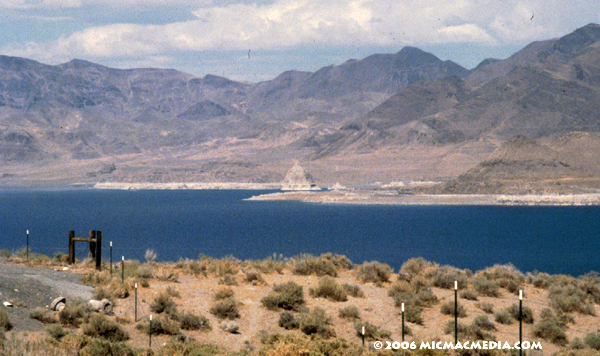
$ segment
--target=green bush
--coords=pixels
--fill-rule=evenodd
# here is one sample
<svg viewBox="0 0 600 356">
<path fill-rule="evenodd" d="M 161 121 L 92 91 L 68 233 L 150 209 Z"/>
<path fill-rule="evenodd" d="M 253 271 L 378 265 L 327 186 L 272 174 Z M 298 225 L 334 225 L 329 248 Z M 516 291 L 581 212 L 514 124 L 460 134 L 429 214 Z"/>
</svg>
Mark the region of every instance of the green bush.
<svg viewBox="0 0 600 356">
<path fill-rule="evenodd" d="M 431 307 L 438 303 L 438 299 L 432 291 L 430 287 L 426 286 L 427 287 L 422 287 L 417 290 L 415 296 L 414 303 L 419 306 L 425 308 Z"/>
<path fill-rule="evenodd" d="M 534 323 L 534 319 L 533 312 L 529 307 L 522 307 L 522 311 L 521 315 L 522 317 L 522 321 L 527 324 L 532 324 Z M 507 308 L 508 313 L 511 314 L 514 319 L 518 321 L 519 319 L 519 305 L 516 303 Z"/>
<path fill-rule="evenodd" d="M 391 336 L 391 332 L 381 329 L 378 327 L 367 322 L 356 322 L 354 326 L 355 326 L 356 335 L 362 338 L 362 330 L 364 326 L 364 334 L 365 340 L 387 339 Z M 407 334 L 407 331 L 405 327 L 405 334 Z"/>
<path fill-rule="evenodd" d="M 49 324 L 51 325 L 47 325 L 45 329 L 48 334 L 53 338 L 56 340 L 60 340 L 62 338 L 67 335 L 67 333 L 60 325 L 56 324 Z"/>
<path fill-rule="evenodd" d="M 388 282 L 391 275 L 392 271 L 391 267 L 389 265 L 373 261 L 374 262 L 366 262 L 361 265 L 358 265 L 355 270 L 355 277 L 364 283 L 372 282 L 378 284 Z"/>
<path fill-rule="evenodd" d="M 120 342 L 116 343 L 100 339 L 92 339 L 88 341 L 90 342 L 85 342 L 83 347 L 78 354 L 88 356 L 105 356 L 109 355 L 116 356 L 116 355 L 123 356 L 135 356 L 136 352 L 129 346 L 125 342 Z"/>
<path fill-rule="evenodd" d="M 339 317 L 345 319 L 355 320 L 360 319 L 360 313 L 359 309 L 355 306 L 350 305 L 352 306 L 347 306 L 339 309 Z"/>
<path fill-rule="evenodd" d="M 7 249 L 4 249 L 0 250 L 0 257 L 5 258 L 10 258 L 11 256 L 11 252 Z"/>
<path fill-rule="evenodd" d="M 488 331 L 493 331 L 497 330 L 493 322 L 488 319 L 487 315 L 480 315 L 475 318 L 473 322 L 473 325 L 481 329 Z"/>
<path fill-rule="evenodd" d="M 465 289 L 467 290 L 462 290 L 459 295 L 460 297 L 467 300 L 476 301 L 478 300 L 478 298 L 477 294 L 473 291 L 469 289 Z"/>
<path fill-rule="evenodd" d="M 342 302 L 347 301 L 347 295 L 343 287 L 338 284 L 333 278 L 329 277 L 324 277 L 319 280 L 318 287 L 309 289 L 309 294 L 314 297 L 319 297 L 328 299 L 332 301 Z"/>
<path fill-rule="evenodd" d="M 232 320 L 240 317 L 239 310 L 235 301 L 231 298 L 227 298 L 216 302 L 210 309 L 209 312 L 214 315 L 220 319 L 227 319 Z"/>
<path fill-rule="evenodd" d="M 139 278 L 149 279 L 153 278 L 154 274 L 154 271 L 152 267 L 148 266 L 143 266 L 145 267 L 139 267 L 135 272 L 136 276 Z"/>
<path fill-rule="evenodd" d="M 533 326 L 532 333 L 533 335 L 549 341 L 560 346 L 566 346 L 568 341 L 565 333 L 563 329 L 552 320 L 544 319 Z"/>
<path fill-rule="evenodd" d="M 600 304 L 600 275 L 596 272 L 591 272 L 578 278 L 577 286 L 587 294 L 589 298 L 593 303 Z"/>
<path fill-rule="evenodd" d="M 2 330 L 6 331 L 11 330 L 13 325 L 12 324 L 7 313 L 4 309 L 0 309 L 0 330 Z"/>
<path fill-rule="evenodd" d="M 273 292 L 261 300 L 262 304 L 267 308 L 271 310 L 276 310 L 280 308 L 286 310 L 298 310 L 305 302 L 303 292 L 303 288 L 292 281 L 282 284 L 277 284 L 273 286 Z"/>
<path fill-rule="evenodd" d="M 545 289 L 549 287 L 550 283 L 550 275 L 546 273 L 537 273 L 533 276 L 532 283 L 536 288 L 540 288 Z"/>
<path fill-rule="evenodd" d="M 74 327 L 78 327 L 82 322 L 87 322 L 88 319 L 92 311 L 89 305 L 81 298 L 73 298 L 68 300 L 64 309 L 59 312 L 59 320 L 61 324 Z"/>
<path fill-rule="evenodd" d="M 285 328 L 286 330 L 297 329 L 299 326 L 299 321 L 294 318 L 293 314 L 287 311 L 285 311 L 280 314 L 280 317 L 278 321 L 278 325 L 281 327 Z"/>
<path fill-rule="evenodd" d="M 176 335 L 180 334 L 180 325 L 177 321 L 166 318 L 159 316 L 155 316 L 152 321 L 148 320 L 143 322 L 136 325 L 136 329 L 140 330 L 145 334 L 149 334 L 151 330 L 153 335 L 157 334 Z"/>
<path fill-rule="evenodd" d="M 430 267 L 436 267 L 437 264 L 427 261 L 420 257 L 418 258 L 412 258 L 403 263 L 401 267 L 400 271 L 407 274 L 411 277 L 420 274 Z"/>
<path fill-rule="evenodd" d="M 449 315 L 454 316 L 455 314 L 455 303 L 452 301 L 448 301 L 450 302 L 444 303 L 441 307 L 440 312 L 444 315 Z M 462 304 L 458 303 L 457 308 L 457 316 L 460 318 L 468 317 L 467 316 L 466 310 Z"/>
<path fill-rule="evenodd" d="M 558 311 L 559 310 L 566 313 L 573 312 L 584 312 L 586 305 L 586 292 L 580 289 L 576 286 L 572 284 L 562 285 L 554 284 L 549 287 L 548 292 L 548 296 L 550 300 L 550 304 L 553 309 Z"/>
<path fill-rule="evenodd" d="M 250 271 L 245 273 L 245 277 L 244 279 L 247 283 L 251 283 L 255 285 L 262 284 L 266 284 L 265 280 L 264 280 L 259 272 L 256 272 Z"/>
<path fill-rule="evenodd" d="M 159 314 L 164 313 L 172 316 L 177 314 L 177 306 L 175 302 L 174 302 L 169 294 L 165 292 L 163 292 L 158 295 L 150 305 L 150 310 L 155 313 Z"/>
<path fill-rule="evenodd" d="M 472 285 L 477 292 L 481 295 L 491 297 L 500 297 L 499 286 L 497 282 L 488 279 L 484 276 L 478 276 L 471 280 Z"/>
<path fill-rule="evenodd" d="M 331 318 L 327 316 L 324 310 L 316 306 L 310 313 L 305 313 L 301 315 L 299 323 L 300 330 L 304 333 L 308 335 L 316 334 L 324 338 L 335 337 L 336 335 L 334 330 L 330 326 Z"/>
<path fill-rule="evenodd" d="M 178 319 L 181 329 L 186 330 L 201 330 L 208 331 L 212 329 L 210 322 L 206 317 L 202 316 L 198 316 L 194 314 L 188 312 L 179 316 Z"/>
<path fill-rule="evenodd" d="M 318 276 L 326 276 L 337 277 L 337 270 L 343 270 L 352 269 L 352 262 L 347 257 L 339 255 L 332 255 L 330 252 L 317 257 L 310 255 L 301 256 L 299 261 L 295 263 L 295 267 L 291 270 L 294 274 L 303 275 L 308 275 L 315 274 Z"/>
<path fill-rule="evenodd" d="M 115 342 L 124 341 L 129 339 L 128 333 L 124 330 L 115 322 L 106 316 L 101 314 L 95 314 L 90 317 L 89 322 L 83 326 L 83 334 L 93 337 L 100 338 L 108 341 Z"/>
<path fill-rule="evenodd" d="M 475 305 L 487 314 L 492 314 L 493 312 L 494 307 L 492 303 L 482 302 L 483 303 L 478 303 Z"/>
<path fill-rule="evenodd" d="M 508 325 L 512 324 L 512 316 L 506 309 L 495 312 L 494 315 L 495 321 L 501 324 Z"/>
<path fill-rule="evenodd" d="M 589 347 L 596 350 L 600 350 L 600 333 L 589 333 L 591 334 L 587 334 L 584 340 L 584 343 Z"/>
<path fill-rule="evenodd" d="M 464 271 L 454 267 L 447 266 L 443 266 L 438 268 L 434 274 L 432 284 L 436 287 L 454 290 L 456 280 L 459 289 L 463 289 L 467 287 L 467 273 Z"/>
<path fill-rule="evenodd" d="M 341 285 L 346 292 L 346 293 L 351 296 L 357 298 L 362 298 L 365 296 L 363 291 L 362 291 L 358 285 L 353 285 L 346 283 L 345 283 Z"/>
</svg>

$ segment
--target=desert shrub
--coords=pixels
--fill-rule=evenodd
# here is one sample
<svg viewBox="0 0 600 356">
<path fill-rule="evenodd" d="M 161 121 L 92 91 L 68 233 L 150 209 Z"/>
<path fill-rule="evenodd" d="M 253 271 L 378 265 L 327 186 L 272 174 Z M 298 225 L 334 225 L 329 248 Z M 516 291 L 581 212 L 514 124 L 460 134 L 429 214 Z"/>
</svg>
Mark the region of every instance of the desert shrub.
<svg viewBox="0 0 600 356">
<path fill-rule="evenodd" d="M 54 313 L 53 313 L 46 309 L 42 308 L 36 308 L 29 313 L 29 317 L 33 319 L 37 320 L 44 324 L 50 324 L 57 323 L 58 321 Z"/>
<path fill-rule="evenodd" d="M 177 335 L 180 334 L 180 322 L 164 317 L 159 316 L 155 316 L 152 321 L 148 320 L 141 322 L 136 325 L 136 329 L 137 329 L 145 334 L 152 332 L 153 335 L 156 334 Z"/>
<path fill-rule="evenodd" d="M 285 328 L 286 330 L 297 329 L 299 326 L 299 321 L 294 318 L 293 314 L 287 311 L 285 311 L 280 314 L 280 317 L 278 321 L 278 325 L 281 327 Z"/>
<path fill-rule="evenodd" d="M 148 288 L 150 285 L 148 279 L 143 278 L 139 278 L 137 281 L 137 282 L 140 286 L 144 288 Z"/>
<path fill-rule="evenodd" d="M 432 282 L 433 286 L 446 289 L 454 289 L 455 281 L 456 281 L 459 289 L 463 289 L 466 288 L 468 281 L 466 272 L 457 268 L 449 266 L 443 266 L 438 268 L 435 273 L 432 277 L 433 281 Z"/>
<path fill-rule="evenodd" d="M 174 338 L 169 341 L 161 348 L 160 353 L 161 356 L 165 356 L 169 355 L 173 356 L 177 355 L 196 356 L 219 356 L 228 354 L 221 347 L 214 344 L 194 341 L 189 339 L 183 342 Z M 141 352 L 138 356 L 149 356 L 154 355 L 154 353 L 148 352 Z"/>
<path fill-rule="evenodd" d="M 438 299 L 432 291 L 430 287 L 426 286 L 427 287 L 422 287 L 417 290 L 415 296 L 414 303 L 420 307 L 427 308 L 432 306 L 438 303 Z"/>
<path fill-rule="evenodd" d="M 207 331 L 212 329 L 209 321 L 206 317 L 202 316 L 198 316 L 194 314 L 188 312 L 179 316 L 178 319 L 179 320 L 181 329 L 186 330 L 203 330 Z"/>
<path fill-rule="evenodd" d="M 573 284 L 561 285 L 555 285 L 550 286 L 548 290 L 548 296 L 550 300 L 550 304 L 552 308 L 566 313 L 573 312 L 583 312 L 586 305 L 586 293 Z"/>
<path fill-rule="evenodd" d="M 481 315 L 479 316 L 478 316 L 474 319 L 473 324 L 477 327 L 487 331 L 493 331 L 497 330 L 494 323 L 488 319 L 487 315 Z"/>
<path fill-rule="evenodd" d="M 4 309 L 0 309 L 0 330 L 2 330 L 6 331 L 11 330 L 13 325 L 12 324 L 9 318 L 8 314 Z"/>
<path fill-rule="evenodd" d="M 341 285 L 346 292 L 346 293 L 351 296 L 357 298 L 362 298 L 364 297 L 364 293 L 360 288 L 358 285 L 352 285 L 348 283 L 345 283 Z"/>
<path fill-rule="evenodd" d="M 342 318 L 346 319 L 355 320 L 360 319 L 360 313 L 359 309 L 355 306 L 350 305 L 339 309 L 339 317 Z"/>
<path fill-rule="evenodd" d="M 90 270 L 81 278 L 81 282 L 85 284 L 93 287 L 98 286 L 105 286 L 109 284 L 113 280 L 109 273 L 105 272 L 106 271 L 99 272 L 95 270 Z"/>
<path fill-rule="evenodd" d="M 420 274 L 430 267 L 437 267 L 437 264 L 427 261 L 420 257 L 418 258 L 412 258 L 403 263 L 400 269 L 400 271 L 407 274 L 411 277 Z"/>
<path fill-rule="evenodd" d="M 259 272 L 250 271 L 245 273 L 245 279 L 244 277 L 245 282 L 254 284 L 255 285 L 261 284 L 262 285 L 266 284 L 265 280 L 264 280 Z"/>
<path fill-rule="evenodd" d="M 549 341 L 560 346 L 564 346 L 567 345 L 567 338 L 564 330 L 551 319 L 544 319 L 533 326 L 532 333 L 533 335 Z"/>
<path fill-rule="evenodd" d="M 374 262 L 366 262 L 361 265 L 357 266 L 354 273 L 357 279 L 364 283 L 372 282 L 378 284 L 389 282 L 389 280 L 392 270 L 389 265 L 373 261 Z"/>
<path fill-rule="evenodd" d="M 494 317 L 495 321 L 501 324 L 508 325 L 512 324 L 513 320 L 511 314 L 505 309 L 504 309 L 494 313 Z"/>
<path fill-rule="evenodd" d="M 327 275 L 333 277 L 337 277 L 337 269 L 334 263 L 331 259 L 319 257 L 315 257 L 310 255 L 305 255 L 307 256 L 302 256 L 300 260 L 296 262 L 292 271 L 294 274 L 303 275 L 308 275 L 315 274 L 318 276 L 325 276 Z"/>
<path fill-rule="evenodd" d="M 588 302 L 580 312 L 585 315 L 589 315 L 594 316 L 596 315 L 595 308 L 595 304 L 592 302 Z"/>
<path fill-rule="evenodd" d="M 10 258 L 11 256 L 11 252 L 7 249 L 1 249 L 0 252 L 0 257 L 5 258 Z"/>
<path fill-rule="evenodd" d="M 232 289 L 230 288 L 223 288 L 218 291 L 217 292 L 214 297 L 215 301 L 221 300 L 234 297 L 234 293 Z"/>
<path fill-rule="evenodd" d="M 514 265 L 510 264 L 500 265 L 497 264 L 484 270 L 479 273 L 483 275 L 488 279 L 498 281 L 503 288 L 508 281 L 513 281 L 518 284 L 524 283 L 525 279 L 525 275 L 517 269 Z"/>
<path fill-rule="evenodd" d="M 87 321 L 91 313 L 91 309 L 87 303 L 81 298 L 73 298 L 68 300 L 64 309 L 59 312 L 59 320 L 61 324 L 74 327 L 78 327 L 82 322 Z"/>
<path fill-rule="evenodd" d="M 104 356 L 108 355 L 131 356 L 135 356 L 136 353 L 130 346 L 123 342 L 112 342 L 100 339 L 93 338 L 89 340 L 85 340 L 81 342 L 81 351 L 76 354 L 88 356 Z M 63 343 L 67 343 L 64 340 Z"/>
<path fill-rule="evenodd" d="M 324 338 L 335 337 L 336 334 L 329 324 L 331 323 L 331 318 L 327 316 L 324 310 L 316 306 L 313 310 L 308 313 L 303 313 L 300 318 L 299 325 L 300 330 L 304 333 L 308 335 L 316 334 Z"/>
<path fill-rule="evenodd" d="M 596 272 L 591 272 L 579 277 L 577 283 L 578 288 L 585 292 L 591 301 L 597 304 L 600 304 L 600 275 Z"/>
<path fill-rule="evenodd" d="M 574 350 L 580 350 L 585 348 L 586 346 L 586 344 L 580 339 L 576 337 L 573 339 L 572 339 L 568 346 L 569 349 Z"/>
<path fill-rule="evenodd" d="M 235 275 L 227 274 L 225 275 L 219 279 L 219 284 L 222 284 L 230 286 L 236 286 L 239 284 Z"/>
<path fill-rule="evenodd" d="M 267 308 L 271 310 L 276 310 L 280 308 L 286 310 L 298 310 L 305 302 L 303 292 L 303 288 L 292 281 L 282 284 L 277 284 L 273 286 L 273 292 L 261 300 L 262 304 Z"/>
<path fill-rule="evenodd" d="M 367 322 L 356 322 L 354 326 L 356 331 L 357 336 L 362 337 L 362 330 L 364 325 L 364 336 L 366 340 L 383 339 L 387 339 L 392 335 L 389 331 L 381 329 L 378 327 Z M 405 327 L 405 335 L 407 331 Z"/>
<path fill-rule="evenodd" d="M 477 294 L 473 291 L 470 289 L 465 289 L 467 290 L 462 290 L 459 295 L 461 299 L 462 298 L 468 300 L 477 301 L 478 299 Z"/>
<path fill-rule="evenodd" d="M 209 312 L 214 315 L 220 319 L 228 319 L 232 320 L 240 317 L 239 310 L 235 301 L 231 298 L 221 300 L 217 301 L 210 309 Z"/>
<path fill-rule="evenodd" d="M 528 307 L 523 306 L 525 307 L 522 307 L 522 321 L 527 324 L 533 324 L 534 320 L 533 311 Z M 511 316 L 516 320 L 518 321 L 519 319 L 519 305 L 516 303 L 506 309 Z"/>
<path fill-rule="evenodd" d="M 89 322 L 83 326 L 83 334 L 93 337 L 100 338 L 113 342 L 125 341 L 129 339 L 129 336 L 127 332 L 121 328 L 121 326 L 106 316 L 99 314 L 95 314 L 90 317 Z"/>
<path fill-rule="evenodd" d="M 265 274 L 270 274 L 276 272 L 280 274 L 282 273 L 284 268 L 285 268 L 285 264 L 283 260 L 283 256 L 278 259 L 275 253 L 274 256 L 261 260 L 255 261 L 251 261 L 252 267 Z"/>
<path fill-rule="evenodd" d="M 421 315 L 423 307 L 427 307 L 437 303 L 437 299 L 429 287 L 420 287 L 420 290 L 415 292 L 413 286 L 403 281 L 401 281 L 394 284 L 388 291 L 388 295 L 394 299 L 395 306 L 400 308 L 403 302 L 405 306 L 405 319 L 409 322 L 418 324 L 422 324 L 423 320 Z"/>
<path fill-rule="evenodd" d="M 458 322 L 457 329 L 458 333 L 461 338 L 472 340 L 495 340 L 494 336 L 486 331 L 482 326 L 482 322 L 476 323 L 474 321 L 471 325 L 465 325 Z M 446 334 L 453 334 L 455 330 L 455 326 L 454 321 L 450 321 L 445 324 L 443 331 Z M 485 323 L 486 326 L 489 327 L 489 324 Z"/>
<path fill-rule="evenodd" d="M 158 314 L 165 313 L 172 316 L 177 314 L 177 306 L 175 302 L 174 302 L 169 294 L 165 292 L 161 292 L 158 296 L 154 298 L 153 302 L 150 305 L 150 310 L 153 312 Z"/>
<path fill-rule="evenodd" d="M 535 273 L 533 277 L 531 282 L 536 288 L 540 288 L 545 289 L 549 287 L 550 283 L 550 275 L 546 273 Z"/>
<path fill-rule="evenodd" d="M 50 324 L 45 327 L 45 330 L 50 336 L 56 340 L 60 340 L 62 338 L 67 335 L 67 333 L 60 325 L 56 324 Z"/>
<path fill-rule="evenodd" d="M 142 266 L 144 267 L 139 267 L 136 271 L 136 276 L 140 278 L 150 279 L 153 278 L 154 274 L 154 271 L 152 267 L 148 266 Z"/>
<path fill-rule="evenodd" d="M 600 350 L 600 333 L 588 333 L 584 339 L 584 343 L 589 347 L 596 350 Z"/>
<path fill-rule="evenodd" d="M 473 278 L 471 282 L 473 287 L 480 295 L 492 297 L 500 297 L 499 286 L 497 282 L 488 279 L 484 276 L 478 276 Z"/>
<path fill-rule="evenodd" d="M 448 301 L 450 302 L 445 303 L 441 306 L 440 311 L 443 315 L 449 315 L 454 316 L 455 312 L 455 303 L 452 301 Z M 466 310 L 462 304 L 458 303 L 457 308 L 457 316 L 460 318 L 468 317 L 467 316 Z"/>
<path fill-rule="evenodd" d="M 68 255 L 61 252 L 56 252 L 54 256 L 54 262 L 60 264 L 68 262 Z"/>
<path fill-rule="evenodd" d="M 576 321 L 572 315 L 563 312 L 559 310 L 555 312 L 549 308 L 544 308 L 540 314 L 540 320 L 550 320 L 562 328 L 566 328 L 569 323 L 573 323 Z"/>
<path fill-rule="evenodd" d="M 119 280 L 114 279 L 110 282 L 107 288 L 110 292 L 110 293 L 114 298 L 118 298 L 123 299 L 129 297 L 130 293 L 128 284 L 126 283 L 122 283 L 119 278 Z"/>
<path fill-rule="evenodd" d="M 236 322 L 232 321 L 226 322 L 228 321 L 222 321 L 221 324 L 221 329 L 222 329 L 233 334 L 237 333 L 239 330 L 239 326 Z"/>
<path fill-rule="evenodd" d="M 493 312 L 494 307 L 492 303 L 482 302 L 483 303 L 478 303 L 475 305 L 487 314 L 492 314 Z"/>
<path fill-rule="evenodd" d="M 423 325 L 422 310 L 422 308 L 416 305 L 412 304 L 407 304 L 409 305 L 405 305 L 405 315 L 406 321 L 416 324 Z"/>
<path fill-rule="evenodd" d="M 347 301 L 347 295 L 343 287 L 338 284 L 333 278 L 329 277 L 324 277 L 320 279 L 317 288 L 309 288 L 309 294 L 314 297 L 320 297 L 328 299 L 332 301 L 336 301 L 341 302 Z"/>
</svg>

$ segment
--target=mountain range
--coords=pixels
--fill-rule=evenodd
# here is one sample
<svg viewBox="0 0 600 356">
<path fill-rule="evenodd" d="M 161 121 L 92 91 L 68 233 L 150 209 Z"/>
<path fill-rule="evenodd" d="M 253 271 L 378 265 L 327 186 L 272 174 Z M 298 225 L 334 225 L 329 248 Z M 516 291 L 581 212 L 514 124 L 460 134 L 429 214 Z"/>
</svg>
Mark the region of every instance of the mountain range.
<svg viewBox="0 0 600 356">
<path fill-rule="evenodd" d="M 473 172 L 503 152 L 521 153 L 505 149 L 507 144 L 533 141 L 553 151 L 581 142 L 581 133 L 600 133 L 600 25 L 590 24 L 562 37 L 530 44 L 507 59 L 487 59 L 471 70 L 413 47 L 406 47 L 394 54 L 379 54 L 322 68 L 315 72 L 288 71 L 269 81 L 250 84 L 212 75 L 200 78 L 170 69 L 114 69 L 78 59 L 54 67 L 23 58 L 0 56 L 0 185 L 56 185 L 110 181 L 139 182 L 201 181 L 208 182 L 280 182 L 288 169 L 299 161 L 321 186 L 338 182 L 352 186 L 403 180 L 449 180 L 447 191 L 473 190 L 467 180 L 480 181 L 494 172 L 478 175 Z M 594 162 L 576 157 L 582 153 L 572 149 L 565 159 L 573 169 L 558 176 L 586 183 L 597 173 L 586 166 Z M 586 136 L 586 147 L 596 146 L 597 135 Z M 518 162 L 518 157 L 504 157 L 503 162 Z M 536 178 L 556 175 L 547 172 Z"/>
</svg>

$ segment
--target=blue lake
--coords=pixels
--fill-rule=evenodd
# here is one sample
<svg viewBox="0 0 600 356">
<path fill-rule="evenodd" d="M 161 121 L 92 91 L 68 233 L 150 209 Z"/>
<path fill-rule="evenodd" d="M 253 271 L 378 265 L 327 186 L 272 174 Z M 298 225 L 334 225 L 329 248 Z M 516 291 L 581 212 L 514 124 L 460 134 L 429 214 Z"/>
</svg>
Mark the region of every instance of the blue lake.
<svg viewBox="0 0 600 356">
<path fill-rule="evenodd" d="M 600 207 L 404 206 L 323 205 L 288 202 L 246 201 L 242 199 L 265 192 L 257 191 L 121 191 L 69 190 L 65 191 L 0 191 L 0 249 L 18 250 L 26 244 L 26 229 L 30 230 L 30 247 L 32 251 L 52 256 L 57 252 L 68 253 L 68 230 L 76 230 L 76 236 L 87 237 L 90 230 L 102 230 L 104 260 L 108 260 L 109 241 L 113 241 L 113 258 L 143 259 L 146 249 L 153 249 L 161 260 L 175 261 L 181 258 L 198 258 L 199 254 L 217 257 L 230 255 L 242 259 L 258 259 L 271 256 L 275 253 L 288 257 L 301 253 L 318 254 L 328 252 L 346 255 L 355 263 L 374 260 L 390 264 L 396 270 L 410 257 L 421 257 L 439 263 L 477 270 L 499 263 L 512 263 L 523 271 L 539 271 L 577 275 L 600 270 Z M 77 247 L 77 257 L 84 259 L 86 248 L 82 242 Z"/>
</svg>

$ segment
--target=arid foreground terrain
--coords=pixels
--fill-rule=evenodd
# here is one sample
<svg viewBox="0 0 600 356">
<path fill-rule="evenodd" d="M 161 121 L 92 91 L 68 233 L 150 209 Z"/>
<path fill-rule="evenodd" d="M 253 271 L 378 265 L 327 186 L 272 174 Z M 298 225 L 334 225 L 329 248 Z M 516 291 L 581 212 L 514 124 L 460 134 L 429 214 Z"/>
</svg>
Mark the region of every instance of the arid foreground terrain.
<svg viewBox="0 0 600 356">
<path fill-rule="evenodd" d="M 523 274 L 510 265 L 498 265 L 476 272 L 440 265 L 420 259 L 409 259 L 396 274 L 388 265 L 372 261 L 357 265 L 342 256 L 328 254 L 317 257 L 305 255 L 287 259 L 277 257 L 256 261 L 242 261 L 232 258 L 218 260 L 202 256 L 197 260 L 183 260 L 176 263 L 155 263 L 152 251 L 147 252 L 149 262 L 125 261 L 125 270 L 114 269 L 112 275 L 107 264 L 100 273 L 84 262 L 66 267 L 64 255 L 58 254 L 54 259 L 33 253 L 26 264 L 23 254 L 13 255 L 3 249 L 3 267 L 31 270 L 23 275 L 25 284 L 32 275 L 47 286 L 58 274 L 79 275 L 83 284 L 93 286 L 93 299 L 109 298 L 114 304 L 113 312 L 106 315 L 92 312 L 81 297 L 74 297 L 66 290 L 67 306 L 60 312 L 50 311 L 48 306 L 55 295 L 39 295 L 35 298 L 18 297 L 8 275 L 0 276 L 1 295 L 14 305 L 0 310 L 0 354 L 5 355 L 410 355 L 509 355 L 510 351 L 492 350 L 468 351 L 417 350 L 413 351 L 373 350 L 374 340 L 402 341 L 401 304 L 405 306 L 405 340 L 412 342 L 453 341 L 455 280 L 458 287 L 458 336 L 460 341 L 493 340 L 514 344 L 519 338 L 519 290 L 523 290 L 523 341 L 541 342 L 543 351 L 529 351 L 526 355 L 597 355 L 600 351 L 600 333 L 599 329 L 600 277 L 593 273 L 578 277 L 540 273 Z M 362 347 L 359 332 L 364 325 L 366 332 L 366 346 Z M 138 304 L 135 318 L 136 283 Z M 152 330 L 152 347 L 148 338 Z"/>
</svg>

